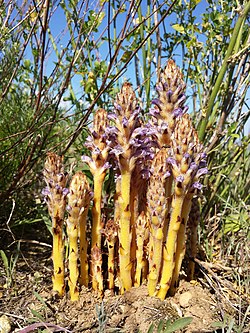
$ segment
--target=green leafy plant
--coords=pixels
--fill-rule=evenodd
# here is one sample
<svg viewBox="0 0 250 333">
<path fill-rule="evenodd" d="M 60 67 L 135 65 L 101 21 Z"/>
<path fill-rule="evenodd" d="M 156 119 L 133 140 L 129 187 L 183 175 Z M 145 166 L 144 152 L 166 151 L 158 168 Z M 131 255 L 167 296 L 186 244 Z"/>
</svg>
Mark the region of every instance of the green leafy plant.
<svg viewBox="0 0 250 333">
<path fill-rule="evenodd" d="M 16 254 L 11 254 L 10 259 L 8 259 L 8 258 L 3 250 L 0 250 L 0 255 L 2 260 L 5 273 L 6 285 L 5 283 L 6 288 L 10 288 L 14 287 L 15 283 L 15 274 L 16 266 L 19 255 L 20 247 L 20 243 L 18 243 L 17 251 Z"/>
<path fill-rule="evenodd" d="M 161 320 L 156 328 L 156 332 L 159 333 L 171 333 L 176 332 L 185 328 L 191 323 L 193 318 L 191 317 L 183 317 L 185 318 L 180 318 L 172 322 L 169 320 L 165 321 Z M 153 333 L 155 330 L 155 326 L 156 325 L 152 324 L 149 329 L 147 333 Z"/>
</svg>

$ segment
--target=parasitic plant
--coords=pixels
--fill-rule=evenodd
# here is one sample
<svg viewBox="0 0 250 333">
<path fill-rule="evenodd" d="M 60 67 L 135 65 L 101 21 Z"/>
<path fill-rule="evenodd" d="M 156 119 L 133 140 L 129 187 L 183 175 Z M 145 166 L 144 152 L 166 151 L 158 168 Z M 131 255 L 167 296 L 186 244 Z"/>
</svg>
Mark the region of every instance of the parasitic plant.
<svg viewBox="0 0 250 333">
<path fill-rule="evenodd" d="M 102 189 L 106 171 L 109 166 L 108 159 L 109 146 L 107 144 L 107 135 L 106 131 L 107 123 L 107 112 L 103 109 L 98 109 L 94 116 L 94 122 L 93 127 L 90 132 L 90 136 L 86 140 L 85 146 L 88 147 L 91 152 L 91 158 L 87 156 L 83 156 L 82 160 L 88 164 L 91 172 L 93 176 L 94 192 L 93 197 L 92 220 L 91 250 L 95 247 L 101 248 L 101 232 L 102 228 L 101 215 Z M 92 271 L 92 286 L 94 290 L 97 290 L 99 284 L 95 278 L 95 273 L 94 275 Z M 93 271 L 94 260 L 92 259 L 91 270 Z"/>
<path fill-rule="evenodd" d="M 85 232 L 86 224 L 86 212 L 87 214 L 90 199 L 89 188 L 85 175 L 81 172 L 77 172 L 72 178 L 69 189 L 67 210 L 68 210 L 67 228 L 67 232 L 69 243 L 69 255 L 68 259 L 69 277 L 69 288 L 71 300 L 78 300 L 79 296 L 79 293 L 77 285 L 79 276 L 78 261 L 81 257 L 81 280 L 83 285 L 87 286 L 88 279 L 87 278 L 87 271 L 88 267 L 87 260 L 87 247 L 86 230 Z M 79 257 L 78 242 L 78 238 L 80 236 L 80 255 Z"/>
<path fill-rule="evenodd" d="M 78 284 L 88 287 L 90 276 L 93 289 L 103 296 L 106 286 L 113 292 L 123 293 L 132 287 L 147 283 L 149 295 L 154 295 L 163 300 L 168 292 L 174 294 L 177 286 L 182 263 L 185 254 L 186 242 L 190 242 L 191 258 L 196 256 L 198 218 L 196 196 L 201 189 L 200 176 L 207 174 L 206 157 L 185 105 L 185 86 L 182 73 L 171 59 L 160 75 L 157 87 L 158 98 L 153 100 L 154 108 L 150 110 L 147 122 L 143 120 L 135 93 L 130 83 L 124 83 L 114 102 L 114 112 L 108 114 L 105 110 L 101 109 L 94 114 L 94 124 L 85 143 L 92 155 L 82 157 L 83 161 L 88 164 L 93 177 L 93 202 L 91 230 L 86 230 L 88 210 L 92 193 L 85 175 L 78 171 L 71 180 L 69 195 L 65 189 L 67 177 L 63 172 L 62 158 L 50 152 L 45 163 L 44 175 L 47 185 L 45 192 L 50 213 L 53 223 L 53 234 L 54 288 L 62 296 L 64 289 L 64 264 L 63 225 L 66 195 L 68 199 L 67 235 L 69 243 L 69 292 L 72 300 L 77 300 L 79 296 Z M 107 177 L 108 189 L 116 189 L 102 196 L 104 179 L 108 168 L 112 168 Z M 194 263 L 190 262 L 188 272 L 188 279 L 192 278 L 194 273 Z M 190 237 L 185 236 L 188 220 L 190 227 Z M 80 271 L 77 265 L 80 260 Z M 88 250 L 88 242 L 92 244 Z"/>
<path fill-rule="evenodd" d="M 63 158 L 54 153 L 50 152 L 47 156 L 44 167 L 43 175 L 47 186 L 43 191 L 48 208 L 49 213 L 52 221 L 53 249 L 52 257 L 53 263 L 53 289 L 59 293 L 59 295 L 63 295 L 65 287 L 64 274 L 64 249 L 63 228 L 65 211 L 66 203 L 66 197 L 68 193 L 68 189 L 65 188 L 67 180 L 67 175 L 64 171 Z"/>
<path fill-rule="evenodd" d="M 160 289 L 157 295 L 163 300 L 172 282 L 174 288 L 176 287 L 185 246 L 185 233 L 186 225 L 191 206 L 191 200 L 197 189 L 201 189 L 201 185 L 197 179 L 208 171 L 205 167 L 205 160 L 206 156 L 202 150 L 202 146 L 198 141 L 198 137 L 192 125 L 189 115 L 185 114 L 179 120 L 171 137 L 171 157 L 167 159 L 171 169 L 174 180 L 174 192 L 171 206 L 172 208 L 166 243 L 164 250 L 164 259 L 162 271 L 162 277 L 160 283 Z"/>
<path fill-rule="evenodd" d="M 168 154 L 167 148 L 161 148 L 156 155 L 152 163 L 152 174 L 150 178 L 149 183 L 147 195 L 147 212 L 149 223 L 150 230 L 149 249 L 149 264 L 148 287 L 149 295 L 151 296 L 155 294 L 158 281 L 160 273 L 162 262 L 162 251 L 164 239 L 164 232 L 166 220 L 167 209 L 166 186 L 165 187 L 166 179 L 170 176 L 169 167 L 166 161 Z"/>
<path fill-rule="evenodd" d="M 133 154 L 132 140 L 134 131 L 138 126 L 138 121 L 139 109 L 134 91 L 129 83 L 125 83 L 122 87 L 121 91 L 118 94 L 114 105 L 115 107 L 115 113 L 110 115 L 109 118 L 114 121 L 113 136 L 114 147 L 112 151 L 117 159 L 120 175 L 120 188 L 121 190 L 118 203 L 120 215 L 119 222 L 119 250 L 120 272 L 120 278 L 123 291 L 128 290 L 132 287 L 131 270 L 131 259 L 130 255 L 131 241 L 131 230 L 130 221 L 131 217 L 130 204 L 131 174 L 134 169 L 136 160 Z"/>
<path fill-rule="evenodd" d="M 105 228 L 103 231 L 106 237 L 108 248 L 108 285 L 110 290 L 113 291 L 115 286 L 115 247 L 117 240 L 118 230 L 116 223 L 112 220 L 108 220 L 106 224 Z"/>
</svg>

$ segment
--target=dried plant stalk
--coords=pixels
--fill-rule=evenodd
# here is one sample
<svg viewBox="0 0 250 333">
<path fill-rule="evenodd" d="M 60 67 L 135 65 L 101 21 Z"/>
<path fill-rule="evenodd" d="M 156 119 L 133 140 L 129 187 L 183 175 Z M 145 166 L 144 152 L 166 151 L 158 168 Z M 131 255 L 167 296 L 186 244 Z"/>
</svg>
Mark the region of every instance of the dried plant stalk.
<svg viewBox="0 0 250 333">
<path fill-rule="evenodd" d="M 66 203 L 66 196 L 69 191 L 65 188 L 67 180 L 67 175 L 64 173 L 63 158 L 54 153 L 50 152 L 47 156 L 45 163 L 43 174 L 47 187 L 43 191 L 48 207 L 49 213 L 51 217 L 52 221 L 53 249 L 52 253 L 53 267 L 53 290 L 57 291 L 61 297 L 64 293 L 65 288 L 64 273 L 64 251 L 63 228 L 64 218 Z"/>
</svg>

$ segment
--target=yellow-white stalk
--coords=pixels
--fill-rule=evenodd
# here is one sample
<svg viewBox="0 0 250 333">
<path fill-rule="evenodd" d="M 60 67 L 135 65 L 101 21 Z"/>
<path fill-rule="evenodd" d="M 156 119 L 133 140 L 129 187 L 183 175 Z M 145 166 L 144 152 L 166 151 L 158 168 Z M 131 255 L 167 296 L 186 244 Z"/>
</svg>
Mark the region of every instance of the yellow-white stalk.
<svg viewBox="0 0 250 333">
<path fill-rule="evenodd" d="M 138 216 L 135 227 L 136 233 L 136 264 L 135 279 L 134 286 L 138 288 L 141 284 L 142 274 L 142 269 L 145 268 L 145 261 L 144 248 L 146 235 L 147 227 L 147 222 L 146 217 L 144 212 L 143 212 Z"/>
<path fill-rule="evenodd" d="M 194 259 L 195 259 L 197 255 L 197 251 L 198 231 L 198 227 L 200 220 L 200 212 L 199 203 L 197 198 L 192 199 L 192 204 L 191 211 L 189 217 L 188 223 L 190 231 L 190 252 L 189 254 L 191 258 L 188 263 L 187 279 L 190 281 L 194 279 L 195 265 Z"/>
<path fill-rule="evenodd" d="M 172 276 L 175 264 L 175 255 L 176 249 L 177 237 L 181 222 L 181 217 L 182 207 L 184 199 L 184 196 L 180 195 L 175 195 L 172 202 L 172 211 L 169 226 L 167 239 L 164 251 L 163 258 L 163 264 L 160 283 L 160 289 L 157 295 L 160 299 L 164 300 L 169 289 L 170 288 Z"/>
<path fill-rule="evenodd" d="M 168 156 L 168 150 L 165 148 L 160 149 L 154 159 L 152 165 L 152 174 L 149 181 L 147 197 L 147 212 L 149 219 L 150 232 L 149 251 L 149 265 L 148 286 L 148 290 L 150 297 L 156 293 L 156 289 L 160 275 L 160 272 L 162 264 L 162 256 L 164 236 L 164 232 L 166 220 L 167 199 L 166 198 L 166 181 L 170 174 L 168 170 L 168 166 L 166 160 Z"/>
<path fill-rule="evenodd" d="M 79 233 L 80 225 L 86 224 L 86 215 L 89 204 L 90 197 L 89 192 L 89 187 L 87 182 L 86 177 L 82 172 L 77 172 L 73 177 L 70 186 L 70 191 L 68 197 L 68 212 L 67 227 L 67 231 L 69 242 L 69 265 L 68 263 L 69 271 L 69 288 L 71 300 L 74 301 L 78 300 L 79 296 L 78 283 L 79 274 L 78 261 L 79 257 L 78 242 L 78 236 L 80 236 L 80 248 L 82 249 L 84 239 L 86 243 L 86 235 Z M 85 248 L 86 251 L 86 245 Z"/>
<path fill-rule="evenodd" d="M 183 204 L 181 218 L 181 223 L 177 239 L 177 245 L 175 259 L 175 267 L 173 273 L 170 290 L 170 295 L 174 295 L 175 294 L 178 283 L 179 276 L 183 259 L 184 259 L 186 246 L 185 248 L 186 230 L 186 228 L 187 222 L 191 207 L 192 201 L 192 200 L 191 196 L 186 197 Z"/>
<path fill-rule="evenodd" d="M 80 285 L 82 285 L 86 287 L 88 287 L 89 281 L 89 275 L 88 254 L 88 243 L 86 233 L 87 217 L 88 211 L 88 207 L 90 206 L 87 206 L 81 216 L 79 221 L 80 225 L 79 230 L 80 255 L 79 253 L 80 259 L 80 276 L 79 281 Z"/>
<path fill-rule="evenodd" d="M 119 242 L 120 240 L 119 248 L 120 270 L 120 277 L 123 291 L 131 289 L 132 285 L 131 272 L 131 261 L 130 257 L 131 243 L 131 239 L 130 220 L 131 216 L 130 207 L 130 191 L 131 173 L 128 165 L 124 165 L 126 166 L 121 169 L 121 194 L 119 204 L 120 212 L 119 235 Z"/>
<path fill-rule="evenodd" d="M 109 220 L 106 224 L 104 231 L 105 236 L 106 236 L 108 248 L 108 281 L 109 289 L 113 291 L 115 284 L 115 275 L 114 277 L 115 271 L 115 246 L 117 239 L 117 227 L 116 223 L 112 220 Z"/>
<path fill-rule="evenodd" d="M 64 293 L 65 289 L 64 272 L 64 250 L 63 229 L 66 201 L 67 189 L 65 188 L 67 180 L 67 177 L 64 172 L 63 157 L 57 155 L 57 154 L 50 152 L 47 156 L 45 163 L 43 172 L 45 181 L 47 185 L 46 189 L 44 189 L 44 193 L 48 207 L 49 213 L 51 217 L 52 223 L 53 247 L 52 253 L 53 269 L 53 275 L 52 279 L 53 283 L 53 290 L 57 291 L 61 297 Z"/>
<path fill-rule="evenodd" d="M 100 296 L 103 296 L 103 284 L 102 265 L 102 253 L 100 248 L 96 246 L 94 246 L 91 251 L 92 262 L 92 266 L 93 270 L 92 272 L 94 279 L 97 283 L 97 287 L 96 290 L 98 290 Z"/>
</svg>

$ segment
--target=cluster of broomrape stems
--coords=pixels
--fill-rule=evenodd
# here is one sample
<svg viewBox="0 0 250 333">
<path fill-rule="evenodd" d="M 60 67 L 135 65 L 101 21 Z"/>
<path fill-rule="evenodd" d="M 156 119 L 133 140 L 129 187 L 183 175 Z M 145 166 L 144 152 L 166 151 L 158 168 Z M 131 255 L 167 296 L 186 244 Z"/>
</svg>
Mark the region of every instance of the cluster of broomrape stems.
<svg viewBox="0 0 250 333">
<path fill-rule="evenodd" d="M 134 286 L 139 286 L 143 283 L 147 284 L 149 295 L 158 297 L 163 300 L 168 292 L 173 295 L 176 289 L 187 242 L 189 243 L 191 257 L 196 257 L 197 229 L 199 218 L 199 208 L 197 197 L 202 187 L 199 178 L 207 173 L 206 157 L 185 105 L 185 86 L 182 73 L 173 60 L 170 60 L 165 68 L 160 74 L 156 88 L 158 97 L 152 101 L 153 106 L 144 120 L 134 91 L 130 83 L 124 83 L 114 102 L 114 111 L 110 113 L 102 109 L 96 111 L 90 134 L 85 142 L 90 154 L 81 158 L 87 164 L 92 175 L 92 189 L 86 175 L 81 172 L 74 174 L 67 189 L 68 175 L 64 172 L 63 158 L 54 153 L 48 153 L 44 169 L 44 176 L 47 186 L 43 191 L 52 221 L 53 247 L 53 289 L 61 295 L 65 293 L 65 271 L 68 270 L 67 277 L 71 300 L 79 300 L 79 286 L 91 287 L 102 295 L 105 289 L 122 293 Z M 115 190 L 104 193 L 104 181 L 113 182 Z M 192 280 L 194 273 L 194 263 L 190 260 L 188 268 L 188 278 Z M 68 247 L 64 246 L 66 236 Z M 186 237 L 189 225 L 189 238 Z M 87 213 L 91 206 L 91 214 Z"/>
</svg>

